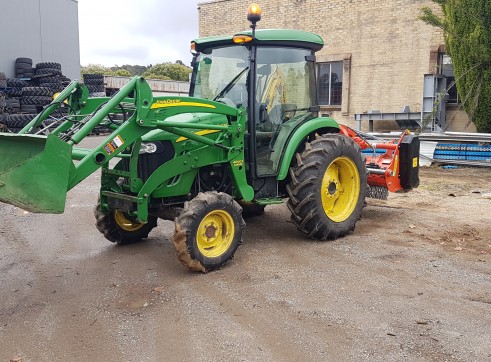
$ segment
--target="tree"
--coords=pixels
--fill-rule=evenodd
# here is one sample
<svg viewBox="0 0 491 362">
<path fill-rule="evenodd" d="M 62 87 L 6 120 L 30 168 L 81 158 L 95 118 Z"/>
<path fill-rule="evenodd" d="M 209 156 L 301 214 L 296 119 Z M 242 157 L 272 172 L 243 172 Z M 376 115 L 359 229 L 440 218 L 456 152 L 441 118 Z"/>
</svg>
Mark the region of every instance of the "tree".
<svg viewBox="0 0 491 362">
<path fill-rule="evenodd" d="M 107 74 L 112 72 L 110 68 L 99 64 L 90 64 L 85 66 L 81 66 L 81 75 L 86 74 L 99 74 L 108 75 L 110 74 Z"/>
<path fill-rule="evenodd" d="M 152 66 L 143 73 L 143 76 L 150 79 L 158 79 L 169 80 L 188 81 L 191 70 L 190 68 L 181 64 L 175 63 L 166 62 L 166 63 L 157 64 Z"/>
<path fill-rule="evenodd" d="M 116 66 L 111 68 L 98 64 L 89 64 L 89 65 L 81 67 L 81 74 L 101 74 L 109 76 L 123 76 L 128 77 L 133 75 L 127 70 Z"/>
<path fill-rule="evenodd" d="M 429 7 L 422 8 L 420 19 L 431 25 L 443 28 L 445 35 L 446 51 L 451 57 L 454 68 L 454 73 L 457 84 L 457 88 L 462 100 L 464 108 L 475 125 L 478 132 L 491 132 L 491 0 L 431 0 L 434 2 L 440 4 L 443 11 L 443 17 L 436 16 Z"/>
<path fill-rule="evenodd" d="M 126 64 L 126 65 L 111 67 L 112 70 L 119 70 L 123 69 L 129 72 L 130 76 L 142 75 L 150 66 L 132 65 Z"/>
<path fill-rule="evenodd" d="M 128 70 L 120 68 L 121 69 L 112 70 L 112 72 L 114 76 L 131 77 L 132 75 Z M 111 74 L 107 74 L 110 75 L 112 75 Z"/>
<path fill-rule="evenodd" d="M 131 77 L 137 75 L 141 75 L 147 78 L 154 79 L 188 81 L 192 69 L 184 65 L 179 60 L 174 63 L 170 62 L 147 66 L 133 65 L 128 65 L 108 67 L 98 64 L 90 64 L 85 66 L 81 66 L 81 74 L 101 74 L 109 76 L 120 76 Z"/>
</svg>

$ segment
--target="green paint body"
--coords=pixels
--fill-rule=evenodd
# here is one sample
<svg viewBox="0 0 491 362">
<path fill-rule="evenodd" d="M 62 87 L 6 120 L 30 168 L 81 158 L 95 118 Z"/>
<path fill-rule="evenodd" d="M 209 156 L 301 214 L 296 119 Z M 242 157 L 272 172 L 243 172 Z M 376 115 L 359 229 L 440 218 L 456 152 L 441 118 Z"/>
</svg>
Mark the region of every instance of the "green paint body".
<svg viewBox="0 0 491 362">
<path fill-rule="evenodd" d="M 102 169 L 100 196 L 102 211 L 108 212 L 111 208 L 109 198 L 134 207 L 126 211 L 142 223 L 148 220 L 149 205 L 154 200 L 185 196 L 189 194 L 200 168 L 215 164 L 226 164 L 236 198 L 248 202 L 254 200 L 254 190 L 248 182 L 246 173 L 245 146 L 247 123 L 247 111 L 243 108 L 234 108 L 218 102 L 190 97 L 154 97 L 146 81 L 137 75 L 111 98 L 89 98 L 86 86 L 74 81 L 49 105 L 18 134 L 0 134 L 0 201 L 14 205 L 33 212 L 60 213 L 64 211 L 67 192 L 96 171 Z M 280 182 L 287 177 L 291 162 L 299 145 L 318 130 L 328 128 L 335 130 L 339 128 L 334 120 L 327 118 L 314 118 L 298 125 L 277 137 L 285 137 L 286 147 L 282 154 L 278 153 L 274 161 L 279 165 L 277 178 Z M 141 143 L 154 141 L 170 141 L 174 148 L 175 156 L 161 165 L 145 180 L 138 178 L 138 160 Z M 295 31 L 276 30 L 272 31 L 257 31 L 256 44 L 278 41 L 296 43 L 302 42 L 313 49 L 322 48 L 322 39 L 315 34 Z M 41 136 L 28 134 L 31 129 L 35 129 L 59 107 L 68 105 L 70 112 L 68 118 L 47 136 Z M 114 131 L 99 145 L 93 149 L 78 147 L 79 143 L 102 123 Z M 197 45 L 204 48 L 232 42 L 232 37 L 198 39 Z M 130 114 L 124 121 L 116 122 L 108 119 L 108 115 L 117 114 Z M 281 198 L 263 198 L 259 204 L 278 203 Z M 124 188 L 117 182 L 122 176 L 128 180 Z"/>
</svg>

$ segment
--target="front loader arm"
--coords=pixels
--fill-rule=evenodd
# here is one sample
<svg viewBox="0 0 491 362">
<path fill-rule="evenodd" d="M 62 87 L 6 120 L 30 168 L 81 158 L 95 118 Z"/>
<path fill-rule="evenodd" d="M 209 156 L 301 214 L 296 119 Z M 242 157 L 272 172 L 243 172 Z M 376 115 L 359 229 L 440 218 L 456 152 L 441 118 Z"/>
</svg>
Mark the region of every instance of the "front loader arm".
<svg viewBox="0 0 491 362">
<path fill-rule="evenodd" d="M 245 146 L 239 142 L 242 138 L 233 137 L 234 142 L 216 142 L 184 130 L 185 127 L 201 129 L 214 127 L 225 136 L 221 140 L 244 132 L 245 114 L 244 109 L 237 109 L 212 101 L 187 97 L 161 97 L 155 101 L 149 86 L 142 77 L 135 77 L 111 98 L 87 98 L 87 90 L 84 85 L 74 82 L 66 89 L 31 122 L 22 131 L 20 135 L 0 134 L 0 201 L 12 204 L 33 212 L 63 213 L 65 204 L 66 192 L 100 168 L 107 169 L 110 161 L 114 158 L 129 158 L 134 146 L 140 144 L 142 136 L 155 129 L 160 129 L 199 141 L 211 147 L 217 147 L 226 150 L 227 160 L 231 159 L 231 155 L 239 156 Z M 99 125 L 107 124 L 110 114 L 120 113 L 119 108 L 131 111 L 131 116 L 118 123 L 111 121 L 113 132 L 99 145 L 93 149 L 74 148 Z M 228 125 L 216 126 L 205 124 L 187 124 L 165 120 L 174 115 L 195 112 L 223 114 L 228 118 Z M 26 134 L 34 129 L 66 101 L 71 110 L 67 119 L 48 136 Z M 52 192 L 43 192 L 38 183 L 56 185 Z M 244 194 L 248 194 L 249 190 L 245 184 L 242 188 Z M 129 176 L 129 172 L 119 171 L 122 177 Z M 35 175 L 36 179 L 28 181 L 29 175 Z"/>
<path fill-rule="evenodd" d="M 115 130 L 98 146 L 85 156 L 75 168 L 69 183 L 69 190 L 115 157 L 120 157 L 123 151 L 129 151 L 137 140 L 141 140 L 142 136 L 155 129 L 161 129 L 179 135 L 185 135 L 189 138 L 195 138 L 201 142 L 210 145 L 221 146 L 208 139 L 183 130 L 184 128 L 201 129 L 215 129 L 232 133 L 234 127 L 241 130 L 245 121 L 237 122 L 238 118 L 244 116 L 244 111 L 233 108 L 217 102 L 188 97 L 165 97 L 154 102 L 150 89 L 142 77 L 134 77 L 132 82 L 120 90 L 106 105 L 96 112 L 89 122 L 70 138 L 69 143 L 78 143 L 85 137 L 121 102 L 133 91 L 136 91 L 135 106 L 135 112 L 130 118 Z M 166 119 L 178 114 L 203 112 L 205 109 L 207 113 L 225 114 L 235 121 L 225 126 L 210 125 L 194 123 L 187 123 L 167 121 Z"/>
</svg>

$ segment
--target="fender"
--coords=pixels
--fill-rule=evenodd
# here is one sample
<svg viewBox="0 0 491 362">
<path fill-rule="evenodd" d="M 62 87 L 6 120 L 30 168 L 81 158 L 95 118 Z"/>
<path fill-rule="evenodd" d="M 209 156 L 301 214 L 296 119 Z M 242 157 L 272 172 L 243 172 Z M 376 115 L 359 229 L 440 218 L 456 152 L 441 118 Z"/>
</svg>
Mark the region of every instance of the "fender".
<svg viewBox="0 0 491 362">
<path fill-rule="evenodd" d="M 281 166 L 277 178 L 280 181 L 285 179 L 288 174 L 291 162 L 299 145 L 305 140 L 308 135 L 320 129 L 324 129 L 328 128 L 335 129 L 337 134 L 340 128 L 339 124 L 332 118 L 326 117 L 316 117 L 318 118 L 311 119 L 301 124 L 293 131 L 289 137 L 289 139 L 281 161 Z"/>
</svg>

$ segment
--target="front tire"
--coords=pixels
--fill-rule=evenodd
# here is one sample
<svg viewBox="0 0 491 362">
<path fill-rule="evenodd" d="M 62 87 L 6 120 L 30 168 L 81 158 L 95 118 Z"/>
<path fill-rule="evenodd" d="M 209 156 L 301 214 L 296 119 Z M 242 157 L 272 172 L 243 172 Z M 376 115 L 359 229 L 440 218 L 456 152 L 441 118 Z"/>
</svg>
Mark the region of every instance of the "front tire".
<svg viewBox="0 0 491 362">
<path fill-rule="evenodd" d="M 135 243 L 143 239 L 147 238 L 150 231 L 157 226 L 157 218 L 149 215 L 147 223 L 138 223 L 130 219 L 124 212 L 117 210 L 112 210 L 106 214 L 101 211 L 99 203 L 95 208 L 94 213 L 96 220 L 96 227 L 104 236 L 109 241 L 122 245 Z"/>
<path fill-rule="evenodd" d="M 206 272 L 220 268 L 233 257 L 238 247 L 242 242 L 242 232 L 245 226 L 242 216 L 242 209 L 236 201 L 228 194 L 215 192 L 205 192 L 197 195 L 194 199 L 185 203 L 183 211 L 175 220 L 176 231 L 173 240 L 180 262 L 194 271 Z"/>
<path fill-rule="evenodd" d="M 322 240 L 331 240 L 341 237 L 354 230 L 356 223 L 360 218 L 364 203 L 367 185 L 367 180 L 365 166 L 359 147 L 354 141 L 343 135 L 330 134 L 317 137 L 313 142 L 307 143 L 304 152 L 296 154 L 296 165 L 290 168 L 291 183 L 286 186 L 289 197 L 288 206 L 292 214 L 292 220 L 297 228 L 313 239 Z"/>
</svg>

